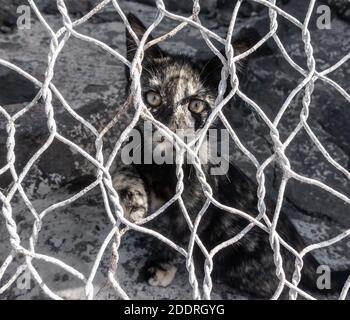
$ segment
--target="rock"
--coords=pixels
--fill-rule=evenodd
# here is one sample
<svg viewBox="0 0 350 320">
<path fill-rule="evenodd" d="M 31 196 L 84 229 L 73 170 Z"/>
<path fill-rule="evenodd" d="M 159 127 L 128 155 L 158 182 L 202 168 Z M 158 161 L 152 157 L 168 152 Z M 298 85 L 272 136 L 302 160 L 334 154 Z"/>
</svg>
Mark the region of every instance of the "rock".
<svg viewBox="0 0 350 320">
<path fill-rule="evenodd" d="M 328 5 L 329 5 L 332 10 L 333 13 L 334 11 L 336 15 L 341 18 L 348 22 L 350 22 L 350 1 L 346 0 L 340 0 L 336 1 L 330 0 L 321 0 L 324 2 Z"/>
<path fill-rule="evenodd" d="M 17 15 L 17 9 L 19 5 L 25 4 L 25 1 L 21 0 L 14 0 L 10 1 L 6 0 L 0 0 L 0 9 L 1 7 L 0 16 L 0 31 L 6 32 L 13 29 L 16 25 L 18 16 Z"/>
<path fill-rule="evenodd" d="M 111 224 L 105 211 L 99 188 L 95 189 L 71 205 L 49 212 L 43 221 L 36 248 L 37 252 L 49 255 L 63 261 L 80 272 L 87 278 L 96 259 L 99 250 L 106 236 L 110 232 Z M 189 283 L 185 259 L 181 257 L 177 259 L 179 269 L 173 283 L 165 289 L 150 286 L 142 279 L 141 268 L 146 262 L 149 253 L 157 242 L 154 238 L 131 230 L 124 235 L 119 249 L 118 274 L 118 280 L 121 286 L 132 299 L 176 299 L 180 297 L 186 299 L 192 299 L 192 289 Z M 86 299 L 85 292 L 85 283 L 71 275 L 68 271 L 53 264 L 42 262 L 36 265 L 36 269 L 50 289 L 65 299 Z M 106 285 L 108 270 L 111 264 L 111 257 L 110 250 L 108 247 L 99 265 L 97 274 L 93 280 L 94 294 L 94 299 L 101 300 L 119 300 L 120 298 L 110 286 Z M 39 299 L 47 299 L 39 285 L 33 280 L 29 289 L 24 290 L 15 284 L 3 293 L 0 294 L 0 299 L 4 300 Z M 70 198 L 73 194 L 64 188 L 47 193 L 47 197 L 33 200 L 33 206 L 40 212 L 54 203 Z M 19 230 L 20 236 L 27 239 L 32 231 L 33 220 L 27 208 L 23 204 L 13 205 L 16 218 L 21 218 Z M 247 297 L 224 284 L 213 282 L 212 299 L 246 299 Z M 5 223 L 0 223 L 0 261 L 4 261 L 11 249 L 8 233 Z M 6 282 L 22 261 L 16 259 L 8 269 L 2 281 Z"/>
<path fill-rule="evenodd" d="M 4 105 L 20 103 L 26 102 L 32 100 L 38 91 L 38 90 L 33 84 L 33 83 L 17 73 L 11 70 L 0 65 L 0 105 Z"/>
<path fill-rule="evenodd" d="M 36 106 L 22 117 L 15 123 L 16 128 L 15 141 L 15 154 L 16 158 L 15 167 L 18 173 L 22 170 L 27 162 L 34 153 L 45 141 L 48 136 L 48 131 L 46 127 L 46 119 L 41 104 L 41 106 Z M 1 119 L 0 124 L 0 133 L 1 131 L 0 140 L 0 167 L 3 167 L 7 162 L 6 158 L 7 156 L 7 149 L 6 147 L 8 135 L 6 134 L 6 128 L 7 122 Z M 3 105 L 4 108 L 11 116 L 22 109 L 27 104 L 13 104 L 11 105 Z M 1 177 L 0 188 L 7 189 L 12 181 L 12 178 L 8 171 L 7 174 Z M 36 171 L 31 173 L 36 175 L 37 171 Z M 29 185 L 32 181 L 29 177 L 30 180 Z"/>
<path fill-rule="evenodd" d="M 341 94 L 323 81 L 318 80 L 315 85 L 315 89 L 311 99 L 310 112 L 308 123 L 318 138 L 333 158 L 349 171 L 350 165 L 350 133 L 349 129 L 350 111 L 346 106 L 348 103 Z M 281 54 L 275 53 L 274 55 L 251 58 L 245 71 L 246 77 L 242 84 L 244 92 L 261 107 L 268 117 L 272 121 L 290 93 L 302 79 L 297 71 L 291 68 Z M 321 181 L 338 191 L 348 196 L 350 184 L 346 177 L 329 164 L 303 129 L 287 149 L 287 155 L 291 162 L 292 168 L 298 173 Z M 298 208 L 303 208 L 305 214 L 315 213 L 326 216 L 346 225 L 350 225 L 349 206 L 344 202 L 317 187 L 313 187 L 291 180 L 286 190 L 286 198 Z M 348 29 L 348 25 L 340 20 L 334 19 L 333 24 L 334 28 L 330 30 L 313 30 L 311 36 L 318 70 L 323 70 L 337 62 L 350 51 L 350 39 L 342 37 Z M 264 160 L 271 152 L 271 141 L 268 128 L 258 116 L 248 108 L 246 104 L 241 104 L 231 116 L 231 120 L 239 135 L 257 154 L 258 158 Z M 301 102 L 303 91 L 291 103 L 278 127 L 283 142 L 298 123 L 302 106 Z M 286 46 L 287 51 L 296 62 L 305 68 L 305 54 L 299 33 L 290 36 Z M 348 88 L 348 80 L 350 75 L 347 67 L 343 66 L 329 76 L 345 89 Z"/>
<path fill-rule="evenodd" d="M 261 35 L 263 36 L 270 30 L 269 19 L 269 11 L 267 7 L 261 4 L 253 2 L 246 2 L 248 1 L 242 3 L 239 9 L 237 22 L 241 22 L 250 26 L 254 25 Z M 283 10 L 297 19 L 302 22 L 305 18 L 308 6 L 308 3 L 303 0 L 286 0 L 278 2 L 278 6 Z M 218 0 L 217 13 L 221 24 L 229 25 L 236 2 L 237 1 L 224 0 Z M 299 30 L 290 22 L 286 18 L 279 16 L 278 21 L 279 27 L 278 34 L 282 39 L 292 34 Z M 310 30 L 316 29 L 317 13 L 316 15 L 317 6 L 315 6 L 309 25 Z"/>
<path fill-rule="evenodd" d="M 220 17 L 222 17 L 225 21 L 228 24 L 231 19 L 232 13 L 237 1 L 223 0 L 218 0 L 217 5 L 217 10 L 219 11 Z M 255 15 L 256 15 L 261 12 L 264 8 L 263 6 L 256 3 L 250 2 L 243 2 L 240 7 L 238 16 L 243 17 L 249 17 Z"/>
<path fill-rule="evenodd" d="M 34 184 L 35 188 L 31 188 L 34 197 L 38 196 L 36 188 L 43 180 L 49 188 L 56 188 L 70 181 L 85 175 L 88 176 L 95 173 L 95 168 L 91 163 L 70 147 L 56 139 L 49 147 L 35 164 L 25 180 L 24 185 L 28 187 Z M 16 121 L 15 150 L 14 149 L 16 158 L 15 167 L 19 174 L 29 160 L 34 154 L 48 139 L 49 133 L 44 105 L 40 102 Z M 78 122 L 66 112 L 61 114 L 55 113 L 55 120 L 59 133 L 76 144 L 90 154 L 94 155 L 96 152 L 94 140 L 92 136 L 81 123 Z M 94 100 L 83 106 L 79 112 L 80 116 L 89 120 L 91 124 L 101 131 L 106 123 L 110 121 L 115 112 L 107 107 L 102 100 Z M 7 139 L 6 128 L 7 122 L 1 118 L 0 125 L 0 168 L 4 166 L 7 162 Z M 25 104 L 4 105 L 4 107 L 11 116 L 27 105 Z M 12 181 L 10 174 L 8 173 L 0 178 L 0 188 L 7 189 Z M 110 139 L 104 143 L 104 149 L 106 153 L 110 153 L 114 140 Z M 121 131 L 119 127 L 118 129 L 114 128 L 106 135 L 117 139 Z"/>
<path fill-rule="evenodd" d="M 99 1 L 97 0 L 66 0 L 65 3 L 69 13 L 74 15 L 81 16 L 89 12 L 93 7 L 99 3 Z M 38 2 L 38 6 L 42 11 L 43 13 L 48 14 L 59 14 L 59 12 L 57 8 L 57 2 L 55 1 L 48 1 L 42 0 Z"/>
<path fill-rule="evenodd" d="M 170 0 L 165 0 L 162 2 L 164 2 L 166 9 L 172 11 L 176 11 L 191 12 L 193 8 L 193 1 L 183 0 L 174 1 Z M 207 13 L 211 12 L 216 9 L 217 1 L 218 0 L 201 0 L 200 3 L 201 10 L 203 13 Z M 128 2 L 137 2 L 153 6 L 155 6 L 155 1 L 153 0 L 125 0 Z"/>
</svg>

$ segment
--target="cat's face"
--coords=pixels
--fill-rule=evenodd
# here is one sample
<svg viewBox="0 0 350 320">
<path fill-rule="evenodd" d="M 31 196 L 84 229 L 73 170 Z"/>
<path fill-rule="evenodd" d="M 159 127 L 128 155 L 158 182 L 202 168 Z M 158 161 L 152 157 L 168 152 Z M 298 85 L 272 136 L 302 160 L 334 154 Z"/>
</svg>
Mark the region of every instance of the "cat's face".
<svg viewBox="0 0 350 320">
<path fill-rule="evenodd" d="M 216 90 L 214 85 L 208 81 L 208 75 L 204 68 L 206 64 L 199 62 L 193 63 L 190 58 L 184 56 L 174 55 L 170 55 L 161 50 L 157 45 L 146 50 L 142 66 L 141 84 L 143 101 L 155 119 L 167 126 L 173 132 L 178 133 L 184 130 L 195 133 L 203 127 L 212 109 L 216 94 Z M 134 17 L 129 18 L 131 26 L 140 39 L 145 31 L 144 26 L 138 19 Z M 129 60 L 132 60 L 136 48 L 136 45 L 131 36 L 127 32 L 127 51 Z M 154 138 L 154 143 L 169 145 L 169 143 L 162 138 Z"/>
<path fill-rule="evenodd" d="M 159 121 L 171 130 L 181 136 L 181 132 L 186 131 L 185 140 L 189 142 L 205 124 L 214 106 L 214 101 L 217 95 L 217 90 L 221 77 L 222 63 L 216 55 L 207 60 L 194 60 L 186 56 L 166 54 L 159 46 L 155 45 L 147 49 L 144 53 L 142 64 L 141 84 L 143 101 L 155 119 Z M 232 42 L 236 54 L 242 53 L 255 42 L 254 38 L 260 38 L 253 30 L 247 29 L 237 36 L 237 40 Z M 147 30 L 140 20 L 130 13 L 128 19 L 131 27 L 140 40 Z M 132 36 L 126 30 L 126 37 L 127 57 L 129 61 L 133 60 L 137 46 Z M 152 137 L 152 143 L 165 148 L 172 148 L 172 143 L 166 140 L 158 130 L 153 128 L 156 135 Z M 127 77 L 131 70 L 127 69 Z M 150 35 L 148 41 L 153 40 Z"/>
<path fill-rule="evenodd" d="M 195 132 L 203 126 L 210 112 L 213 105 L 215 92 L 206 85 L 200 69 L 197 69 L 187 58 L 164 55 L 165 56 L 148 59 L 145 62 L 144 68 L 141 79 L 143 99 L 144 103 L 155 118 L 164 124 L 171 130 L 175 132 L 180 129 L 191 129 Z"/>
</svg>

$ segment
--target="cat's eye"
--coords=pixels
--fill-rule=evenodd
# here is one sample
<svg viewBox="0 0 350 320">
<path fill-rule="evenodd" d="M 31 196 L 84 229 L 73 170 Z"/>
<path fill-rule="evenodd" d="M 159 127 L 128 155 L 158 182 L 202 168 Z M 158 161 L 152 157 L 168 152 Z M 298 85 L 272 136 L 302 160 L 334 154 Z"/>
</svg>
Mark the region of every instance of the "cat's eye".
<svg viewBox="0 0 350 320">
<path fill-rule="evenodd" d="M 189 106 L 188 107 L 191 112 L 197 114 L 202 112 L 206 109 L 207 105 L 207 103 L 205 101 L 197 99 L 194 99 L 189 102 Z"/>
<path fill-rule="evenodd" d="M 157 107 L 161 105 L 162 101 L 161 95 L 154 91 L 149 91 L 145 94 L 145 98 L 148 105 L 152 107 Z"/>
</svg>

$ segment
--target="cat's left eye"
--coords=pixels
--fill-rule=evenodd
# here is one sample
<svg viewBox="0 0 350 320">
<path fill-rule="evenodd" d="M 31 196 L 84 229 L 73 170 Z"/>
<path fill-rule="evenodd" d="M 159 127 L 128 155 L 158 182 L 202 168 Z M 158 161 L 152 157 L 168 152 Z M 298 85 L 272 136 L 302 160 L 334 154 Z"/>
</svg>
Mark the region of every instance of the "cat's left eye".
<svg viewBox="0 0 350 320">
<path fill-rule="evenodd" d="M 149 106 L 153 107 L 157 107 L 161 105 L 162 101 L 161 95 L 154 91 L 148 91 L 145 95 L 146 100 Z"/>
<path fill-rule="evenodd" d="M 197 99 L 194 99 L 189 102 L 189 107 L 188 105 L 189 110 L 193 113 L 197 113 L 197 114 L 202 112 L 206 109 L 207 105 L 207 103 L 205 101 Z"/>
</svg>

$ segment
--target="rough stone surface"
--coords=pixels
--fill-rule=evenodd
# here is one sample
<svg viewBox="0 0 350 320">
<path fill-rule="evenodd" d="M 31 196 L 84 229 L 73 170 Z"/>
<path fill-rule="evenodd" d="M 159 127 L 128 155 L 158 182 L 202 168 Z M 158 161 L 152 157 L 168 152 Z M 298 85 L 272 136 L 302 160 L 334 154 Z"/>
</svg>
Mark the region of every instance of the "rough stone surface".
<svg viewBox="0 0 350 320">
<path fill-rule="evenodd" d="M 343 96 L 333 88 L 320 80 L 317 80 L 310 107 L 310 114 L 308 123 L 330 154 L 342 165 L 349 170 L 349 132 L 347 124 L 350 120 L 350 114 L 346 108 L 347 102 Z M 250 60 L 246 69 L 247 76 L 242 86 L 245 93 L 261 106 L 270 119 L 274 118 L 287 97 L 300 81 L 300 75 L 292 69 L 281 55 L 273 55 L 258 57 Z M 314 145 L 303 129 L 287 150 L 287 154 L 291 161 L 292 167 L 298 172 L 322 181 L 349 196 L 349 182 L 345 176 L 336 172 Z M 329 216 L 349 225 L 349 208 L 341 201 L 334 197 L 327 197 L 326 193 L 316 188 L 306 186 L 301 188 L 299 183 L 292 182 L 287 191 L 287 196 L 294 204 L 311 212 L 315 211 Z M 338 20 L 332 29 L 328 31 L 320 30 L 313 30 L 312 37 L 315 50 L 315 56 L 318 66 L 318 70 L 323 70 L 334 64 L 349 52 L 350 48 L 349 39 L 344 39 L 343 34 L 349 30 L 349 25 Z M 230 114 L 236 124 L 241 118 L 243 122 L 238 129 L 241 133 L 242 139 L 247 141 L 255 151 L 260 150 L 262 157 L 270 154 L 270 141 L 268 129 L 257 117 L 255 113 L 250 113 L 249 108 L 245 107 L 245 110 L 241 108 L 242 118 L 238 117 L 237 113 Z M 300 117 L 302 93 L 295 98 L 278 127 L 283 141 L 298 123 Z M 299 34 L 289 36 L 286 48 L 292 58 L 306 69 L 304 49 Z M 349 86 L 349 70 L 344 66 L 337 71 L 331 74 L 330 78 L 334 80 L 346 90 Z M 310 201 L 311 197 L 316 201 Z"/>
<path fill-rule="evenodd" d="M 96 47 L 71 37 L 58 59 L 53 82 L 73 109 L 101 130 L 113 116 L 124 100 L 125 77 L 123 64 Z M 88 275 L 100 246 L 111 226 L 104 210 L 100 193 L 96 189 L 71 205 L 54 211 L 45 217 L 39 238 L 38 251 L 57 257 Z M 27 194 L 39 212 L 54 203 L 67 198 L 80 189 L 77 177 L 93 173 L 93 166 L 66 146 L 56 140 L 24 181 Z M 308 243 L 325 240 L 350 227 L 349 207 L 329 194 L 290 180 L 287 189 L 284 215 L 289 214 Z M 272 120 L 293 88 L 300 82 L 301 78 L 277 52 L 272 40 L 266 46 L 246 62 L 241 83 L 242 91 L 259 104 L 268 116 Z M 332 156 L 346 168 L 350 168 L 350 133 L 349 129 L 350 115 L 347 101 L 333 88 L 318 79 L 311 102 L 309 124 Z M 191 292 L 184 260 L 174 283 L 167 289 L 153 289 L 140 280 L 139 273 L 154 240 L 138 233 L 127 233 L 121 244 L 118 278 L 130 297 L 141 299 L 190 299 Z M 35 18 L 31 28 L 0 35 L 0 57 L 16 64 L 37 78 L 43 80 L 49 47 L 49 36 Z M 292 166 L 297 172 L 322 181 L 349 196 L 349 181 L 331 167 L 302 131 L 286 151 Z M 226 108 L 225 112 L 237 133 L 248 148 L 262 161 L 271 153 L 271 142 L 268 129 L 247 105 L 236 99 L 231 108 Z M 321 71 L 332 65 L 350 51 L 349 23 L 334 17 L 331 30 L 319 30 L 311 25 L 317 70 Z M 48 136 L 43 104 L 41 100 L 16 125 L 16 167 L 19 171 Z M 12 115 L 29 103 L 38 90 L 21 77 L 0 66 L 0 104 Z M 79 27 L 78 31 L 104 41 L 124 55 L 124 26 L 119 17 L 109 7 L 95 19 Z M 57 99 L 54 99 L 54 108 L 59 131 L 92 155 L 96 152 L 92 135 L 67 113 Z M 45 263 L 35 263 L 50 288 L 67 298 L 82 298 L 83 284 L 63 271 Z M 171 52 L 182 52 L 192 56 L 205 57 L 211 55 L 197 31 L 187 27 L 179 34 L 161 46 Z M 281 28 L 279 33 L 287 50 L 295 61 L 306 69 L 306 60 L 300 32 L 287 22 L 279 21 Z M 345 239 L 335 246 L 317 251 L 316 255 L 319 260 L 335 269 L 350 268 L 349 240 Z M 33 218 L 22 202 L 17 197 L 13 202 L 13 212 L 25 245 L 32 230 Z M 106 274 L 110 261 L 110 247 L 104 255 L 96 279 L 96 299 L 116 299 L 114 292 L 106 286 Z M 263 36 L 269 24 L 264 8 L 248 18 L 244 13 L 237 22 L 237 30 L 250 27 Z M 299 119 L 302 95 L 299 95 L 290 106 L 279 126 L 282 141 L 288 135 Z M 3 294 L 0 299 L 43 299 L 47 298 L 33 281 L 30 290 L 21 290 L 15 285 Z M 154 7 L 122 1 L 123 9 L 135 13 L 148 25 L 153 22 L 156 11 Z M 219 15 L 205 14 L 201 17 L 202 23 L 223 36 L 227 29 Z M 221 284 L 215 284 L 213 298 L 222 299 L 250 298 Z M 348 62 L 329 76 L 349 92 L 349 71 Z M 0 265 L 10 251 L 8 234 L 2 217 L 0 223 Z M 268 191 L 272 196 L 276 195 L 280 173 L 278 168 L 271 167 L 266 171 Z M 0 168 L 6 163 L 6 120 L 0 115 Z M 294 1 L 284 4 L 287 11 L 301 19 L 306 11 L 305 3 L 297 9 Z M 253 177 L 255 173 L 236 148 L 231 157 Z M 62 25 L 59 15 L 45 15 L 50 25 L 56 30 Z M 12 179 L 7 173 L 0 177 L 0 191 L 9 189 Z M 177 24 L 166 19 L 157 30 L 157 34 L 162 34 Z M 117 136 L 113 131 L 105 140 L 107 156 Z M 89 2 L 84 0 L 79 14 L 84 13 Z M 5 276 L 5 281 L 14 273 L 13 267 Z"/>
<path fill-rule="evenodd" d="M 184 0 L 179 0 L 175 1 L 169 0 L 164 0 L 165 7 L 169 10 L 174 11 L 176 11 L 191 12 L 193 8 L 193 3 L 192 1 Z M 200 3 L 201 10 L 206 13 L 216 10 L 217 6 L 217 0 L 201 0 Z M 155 6 L 155 1 L 153 0 L 139 0 L 135 1 L 144 4 Z M 125 0 L 127 1 L 136 2 L 133 0 Z"/>
<path fill-rule="evenodd" d="M 99 1 L 97 0 L 66 0 L 65 3 L 67 7 L 69 13 L 74 15 L 78 15 L 80 16 L 86 13 L 94 7 Z M 38 2 L 39 6 L 40 9 L 46 14 L 59 14 L 59 12 L 57 8 L 57 2 L 55 1 L 46 1 L 42 0 Z"/>
<path fill-rule="evenodd" d="M 0 105 L 6 105 L 25 102 L 30 101 L 35 97 L 35 87 L 32 82 L 24 78 L 17 73 L 6 68 L 0 65 L 0 86 L 2 89 L 2 93 L 0 99 Z"/>
<path fill-rule="evenodd" d="M 350 2 L 346 0 L 340 0 L 336 1 L 332 0 L 323 0 L 323 2 L 324 2 L 331 7 L 334 12 L 341 18 L 347 21 L 348 22 L 350 22 Z"/>
<path fill-rule="evenodd" d="M 0 3 L 0 9 L 1 7 L 0 16 L 0 32 L 6 32 L 11 30 L 15 27 L 17 19 L 17 13 L 16 15 L 17 7 L 22 4 L 23 4 L 23 1 L 19 0 L 1 0 Z"/>
</svg>

